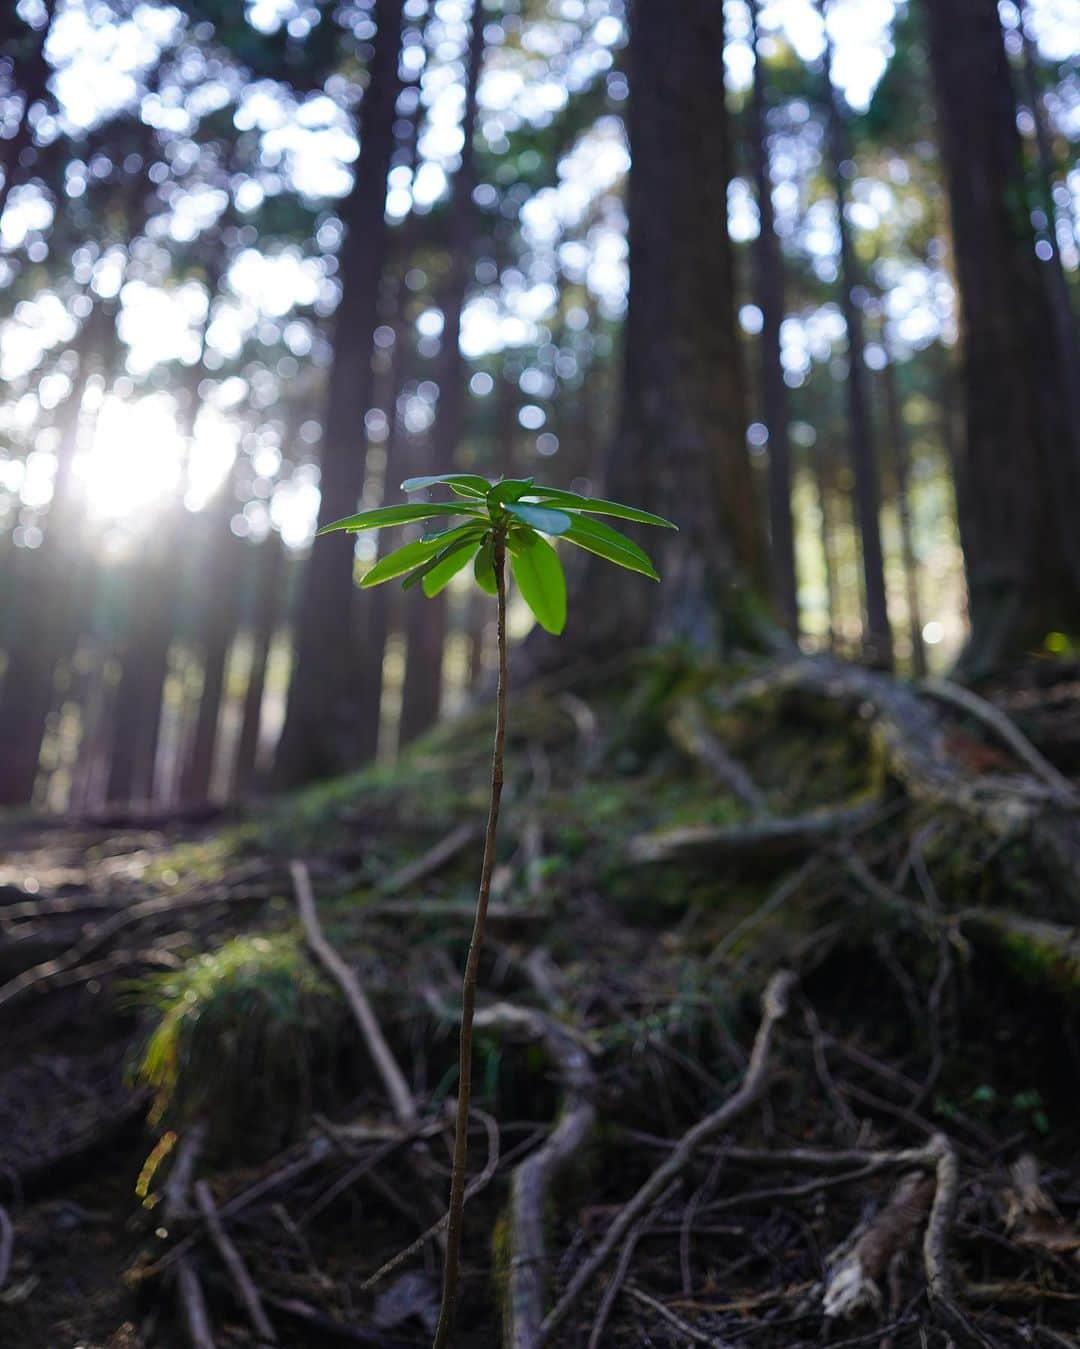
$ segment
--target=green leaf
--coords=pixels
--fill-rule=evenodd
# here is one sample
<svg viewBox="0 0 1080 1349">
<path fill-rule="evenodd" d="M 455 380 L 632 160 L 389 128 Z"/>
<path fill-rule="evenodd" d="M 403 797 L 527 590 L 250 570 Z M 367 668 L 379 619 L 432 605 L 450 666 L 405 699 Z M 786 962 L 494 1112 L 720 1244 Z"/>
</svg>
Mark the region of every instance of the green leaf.
<svg viewBox="0 0 1080 1349">
<path fill-rule="evenodd" d="M 526 524 L 515 524 L 508 531 L 506 541 L 508 551 L 512 554 L 516 554 L 535 544 L 539 537 L 535 530 Z"/>
<path fill-rule="evenodd" d="M 559 506 L 570 509 L 611 516 L 646 524 L 677 530 L 678 526 L 671 521 L 646 511 L 604 499 L 591 498 L 563 490 L 540 487 L 530 494 L 536 496 L 540 504 Z"/>
<path fill-rule="evenodd" d="M 512 502 L 505 505 L 507 512 L 534 528 L 552 535 L 564 534 L 571 526 L 571 517 L 564 512 L 527 504 Z"/>
<path fill-rule="evenodd" d="M 503 479 L 490 488 L 487 494 L 488 505 L 501 505 L 518 499 L 531 489 L 535 480 L 531 477 L 524 479 Z"/>
<path fill-rule="evenodd" d="M 409 493 L 419 491 L 437 484 L 446 484 L 454 488 L 458 488 L 472 496 L 486 496 L 491 486 L 490 481 L 478 475 L 450 473 L 439 475 L 434 475 L 410 478 L 401 483 L 401 490 Z"/>
<path fill-rule="evenodd" d="M 331 523 L 318 530 L 319 536 L 338 530 L 346 530 L 352 532 L 439 517 L 458 516 L 469 512 L 467 507 L 449 504 L 425 503 L 375 508 Z"/>
<path fill-rule="evenodd" d="M 447 545 L 464 544 L 475 538 L 478 542 L 483 529 L 481 524 L 467 524 L 432 534 L 426 535 L 421 539 L 403 545 L 377 562 L 366 574 L 361 582 L 361 588 L 368 588 L 381 584 L 429 561 L 437 560 L 438 556 L 447 549 Z"/>
<path fill-rule="evenodd" d="M 566 540 L 611 562 L 659 581 L 659 576 L 648 554 L 629 538 L 601 522 L 577 515 L 563 536 Z"/>
<path fill-rule="evenodd" d="M 473 519 L 467 523 L 446 529 L 426 532 L 423 536 L 423 542 L 431 541 L 444 544 L 468 534 L 474 534 L 478 536 L 486 530 L 486 522 L 479 519 Z"/>
<path fill-rule="evenodd" d="M 449 583 L 472 559 L 480 546 L 479 540 L 468 538 L 456 542 L 439 554 L 421 578 L 421 582 L 424 593 L 428 598 L 432 598 L 444 589 Z"/>
<path fill-rule="evenodd" d="M 499 592 L 494 570 L 494 546 L 493 539 L 489 536 L 482 544 L 476 556 L 474 567 L 474 577 L 480 588 L 490 595 L 495 595 Z"/>
<path fill-rule="evenodd" d="M 441 540 L 418 540 L 406 544 L 381 559 L 365 574 L 360 583 L 362 588 L 369 588 L 383 583 L 407 572 L 427 561 L 440 551 L 443 545 Z"/>
<path fill-rule="evenodd" d="M 542 627 L 550 633 L 559 635 L 565 627 L 567 611 L 567 598 L 565 577 L 561 563 L 553 547 L 538 537 L 534 545 L 511 557 L 511 569 L 523 597 Z"/>
</svg>

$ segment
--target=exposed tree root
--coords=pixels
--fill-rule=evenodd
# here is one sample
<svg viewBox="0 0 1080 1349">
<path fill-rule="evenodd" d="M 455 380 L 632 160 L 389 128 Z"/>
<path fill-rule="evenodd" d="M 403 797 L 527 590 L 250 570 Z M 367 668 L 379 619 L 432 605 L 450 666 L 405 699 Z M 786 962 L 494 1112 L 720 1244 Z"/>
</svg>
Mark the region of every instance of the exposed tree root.
<svg viewBox="0 0 1080 1349">
<path fill-rule="evenodd" d="M 1008 716 L 992 704 L 967 689 L 948 680 L 931 678 L 922 680 L 920 687 L 931 696 L 970 715 L 991 729 L 1035 775 L 1043 781 L 1062 802 L 1077 803 L 1076 788 L 1042 755 Z"/>
<path fill-rule="evenodd" d="M 596 1251 L 575 1272 L 555 1307 L 545 1318 L 530 1349 L 549 1343 L 552 1335 L 565 1320 L 583 1291 L 596 1276 L 637 1220 L 654 1205 L 673 1180 L 681 1174 L 700 1148 L 753 1106 L 766 1090 L 771 1049 L 777 1025 L 786 1016 L 796 980 L 791 972 L 784 971 L 772 977 L 762 997 L 762 1015 L 745 1075 L 738 1091 L 722 1106 L 685 1134 L 677 1147 L 654 1172 L 614 1219 Z"/>
<path fill-rule="evenodd" d="M 487 1161 L 466 1190 L 462 1341 L 513 1349 L 637 1343 L 773 1346 L 817 1340 L 916 1349 L 946 1339 L 958 1347 L 1032 1341 L 1060 1346 L 1080 1298 L 1067 1082 L 1058 1098 L 1051 1072 L 1066 1074 L 1080 988 L 1080 938 L 1061 912 L 1061 894 L 1080 899 L 1078 815 L 1071 784 L 979 701 L 930 693 L 827 661 L 797 660 L 726 692 L 683 698 L 682 687 L 656 700 L 662 725 L 703 771 L 694 778 L 664 752 L 638 799 L 628 776 L 580 783 L 580 756 L 532 755 L 533 781 L 551 786 L 511 806 L 520 847 L 499 865 L 504 935 L 480 970 L 485 998 L 475 1024 L 496 1032 L 478 1051 L 476 1087 L 496 1103 L 476 1112 L 488 1133 Z M 448 829 L 440 845 L 401 866 L 416 821 L 404 792 L 391 808 L 384 783 L 372 817 L 390 835 L 373 873 L 325 865 L 342 892 L 363 893 L 364 939 L 375 953 L 361 989 L 348 950 L 334 951 L 320 928 L 307 870 L 294 868 L 296 901 L 313 955 L 346 995 L 379 1073 L 348 1079 L 310 1102 L 315 1129 L 253 1171 L 215 1153 L 213 1187 L 194 1177 L 198 1127 L 189 1127 L 167 1174 L 160 1258 L 136 1271 L 144 1296 L 175 1298 L 180 1332 L 201 1349 L 214 1342 L 203 1289 L 230 1302 L 262 1343 L 416 1344 L 421 1297 L 446 1220 L 430 1223 L 420 1198 L 441 1212 L 445 1119 L 435 1105 L 453 1087 L 447 1044 L 410 990 L 435 981 L 443 995 L 459 940 L 465 828 L 451 830 L 443 799 L 425 820 L 427 838 Z M 277 874 L 279 862 L 158 895 L 133 863 L 115 900 L 108 881 L 66 894 L 66 878 L 31 897 L 17 868 L 0 901 L 11 946 L 44 942 L 0 995 L 17 1008 L 25 994 L 200 955 L 239 917 L 233 897 L 267 898 L 251 874 Z M 849 804 L 800 814 L 802 786 L 784 786 L 768 739 L 753 750 L 754 777 L 730 756 L 701 709 L 736 708 L 747 698 L 779 692 L 785 729 L 807 708 L 820 720 L 819 699 L 851 714 L 860 748 L 869 740 L 880 800 L 852 803 L 848 745 L 813 762 L 836 763 L 808 801 L 835 794 Z M 671 867 L 676 902 L 686 863 L 686 916 L 660 932 L 652 916 L 627 915 L 605 878 L 626 856 L 626 836 L 660 819 L 716 818 L 707 802 L 695 816 L 695 782 L 705 799 L 720 787 L 747 807 L 747 821 L 637 833 L 630 861 Z M 36 1251 L 49 1248 L 28 1226 L 47 1204 L 20 1196 L 19 1181 L 55 1188 L 46 1153 L 0 1154 L 0 1281 L 14 1300 L 30 1282 Z M 815 1001 L 785 1035 L 785 1071 L 772 1074 L 778 1023 L 794 1000 L 795 973 L 778 974 L 768 985 L 748 1067 L 740 1044 L 744 993 L 762 969 L 790 963 Z M 76 1087 L 99 1100 L 71 1113 L 81 1129 L 86 1115 L 124 1115 L 125 1165 L 145 1103 L 89 1069 Z M 1005 1005 L 1001 1020 L 1016 1038 L 976 1044 L 969 1023 L 983 1015 L 985 967 L 1001 974 Z M 1015 756 L 1018 772 L 975 776 L 1004 757 L 948 733 L 957 716 L 976 717 Z M 609 1145 L 601 1126 L 619 1127 L 635 1180 L 619 1189 L 610 1166 L 578 1166 Z M 34 1000 L 34 1017 L 64 1019 L 94 1004 L 90 991 Z M 115 1163 L 117 1132 L 87 1134 L 95 1164 Z M 402 1322 L 380 1319 L 383 1302 L 414 1280 Z M 590 712 L 582 737 L 595 767 L 603 721 Z M 17 1071 L 63 1076 L 65 1052 L 49 1042 L 48 1066 Z M 113 1028 L 117 1058 L 134 1040 L 133 1018 Z M 487 1274 L 487 1233 L 495 1230 L 497 1297 Z M 720 1080 L 734 1063 L 742 1084 L 725 1100 Z M 778 858 L 776 884 L 759 884 L 761 865 Z M 765 816 L 763 781 L 785 816 Z M 831 713 L 822 720 L 839 743 L 846 723 Z M 260 929 L 276 940 L 281 919 L 274 909 Z M 645 795 L 676 784 L 655 812 Z M 74 876 L 74 847 L 53 876 Z M 1016 1150 L 1039 1147 L 1045 1170 Z M 1060 1036 L 1042 1027 L 1061 1007 Z M 922 1261 L 904 1261 L 922 1237 Z"/>
<path fill-rule="evenodd" d="M 731 756 L 720 742 L 709 730 L 702 708 L 698 702 L 688 700 L 679 707 L 668 723 L 668 730 L 674 743 L 691 758 L 701 763 L 715 780 L 724 786 L 754 814 L 764 814 L 767 810 L 766 797 L 745 768 Z"/>
<path fill-rule="evenodd" d="M 500 1004 L 477 1013 L 476 1024 L 509 1033 L 522 1033 L 542 1043 L 559 1077 L 563 1095 L 558 1118 L 545 1143 L 514 1169 L 508 1218 L 507 1285 L 505 1294 L 506 1342 L 509 1349 L 532 1349 L 540 1343 L 548 1275 L 548 1253 L 544 1230 L 545 1214 L 555 1182 L 579 1159 L 592 1134 L 597 1113 L 591 1097 L 595 1090 L 594 1075 L 587 1053 L 578 1042 L 549 1017 L 529 1009 Z"/>
<path fill-rule="evenodd" d="M 685 826 L 640 835 L 629 842 L 628 855 L 632 863 L 668 864 L 673 863 L 705 864 L 759 855 L 771 859 L 807 853 L 838 839 L 845 839 L 874 821 L 881 808 L 878 802 L 863 805 L 823 810 L 792 818 L 762 818 L 731 827 Z"/>
</svg>

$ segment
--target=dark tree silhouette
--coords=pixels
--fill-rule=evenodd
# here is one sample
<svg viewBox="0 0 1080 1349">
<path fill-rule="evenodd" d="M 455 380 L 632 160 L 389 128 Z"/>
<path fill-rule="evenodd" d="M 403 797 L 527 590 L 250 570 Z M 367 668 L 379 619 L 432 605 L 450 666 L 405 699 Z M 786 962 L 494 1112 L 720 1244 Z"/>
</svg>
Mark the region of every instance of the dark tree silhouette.
<svg viewBox="0 0 1080 1349">
<path fill-rule="evenodd" d="M 727 191 L 731 173 L 729 126 L 721 79 L 723 24 L 721 7 L 707 0 L 672 6 L 665 0 L 639 0 L 630 14 L 628 129 L 633 163 L 627 190 L 630 274 L 619 423 L 610 450 L 604 491 L 615 499 L 650 501 L 652 508 L 678 522 L 681 532 L 661 541 L 656 556 L 665 584 L 654 589 L 601 568 L 589 569 L 590 602 L 571 623 L 571 646 L 580 653 L 608 655 L 655 638 L 680 638 L 705 647 L 759 644 L 773 631 L 762 602 L 768 586 L 765 537 L 747 449 L 743 371 L 736 329 L 733 255 L 727 225 Z"/>
<path fill-rule="evenodd" d="M 958 513 L 968 582 L 971 636 L 960 667 L 971 678 L 983 676 L 1042 643 L 1049 630 L 1080 631 L 1080 466 L 1068 417 L 1067 360 L 1035 252 L 1012 81 L 994 0 L 935 0 L 923 4 L 947 175 L 962 316 L 964 431 L 955 452 Z"/>
<path fill-rule="evenodd" d="M 765 73 L 758 35 L 758 0 L 750 6 L 755 59 L 750 104 L 750 149 L 758 203 L 759 231 L 754 246 L 756 298 L 763 317 L 760 339 L 762 418 L 768 430 L 769 474 L 769 513 L 773 591 L 780 618 L 791 637 L 798 638 L 799 620 L 792 501 L 792 481 L 787 388 L 782 374 L 780 330 L 784 315 L 784 276 L 780 244 L 775 227 L 767 131 L 768 106 Z"/>
<path fill-rule="evenodd" d="M 322 439 L 320 526 L 354 511 L 364 483 L 363 418 L 370 405 L 372 339 L 378 320 L 378 294 L 388 242 L 385 208 L 386 183 L 393 150 L 395 106 L 400 88 L 399 60 L 403 0 L 376 0 L 374 15 L 377 26 L 367 86 L 361 106 L 359 132 L 361 147 L 353 187 L 342 208 L 346 232 L 340 256 L 341 299 L 334 323 L 334 353 Z M 297 618 L 295 657 L 285 723 L 275 762 L 275 777 L 279 785 L 296 784 L 350 767 L 360 760 L 355 694 L 349 678 L 349 616 L 353 611 L 353 539 L 343 533 L 318 541 L 308 562 Z"/>
<path fill-rule="evenodd" d="M 846 384 L 851 458 L 855 480 L 855 499 L 861 547 L 866 610 L 866 632 L 864 642 L 867 656 L 875 663 L 889 668 L 892 663 L 892 638 L 888 616 L 880 522 L 881 494 L 871 419 L 864 353 L 864 334 L 860 295 L 865 292 L 847 218 L 848 191 L 846 174 L 852 162 L 846 102 L 834 83 L 832 72 L 832 48 L 826 28 L 825 65 L 829 157 L 837 209 L 837 224 L 840 247 L 840 304 L 848 337 L 848 366 Z M 819 5 L 824 19 L 826 12 L 824 2 Z"/>
</svg>

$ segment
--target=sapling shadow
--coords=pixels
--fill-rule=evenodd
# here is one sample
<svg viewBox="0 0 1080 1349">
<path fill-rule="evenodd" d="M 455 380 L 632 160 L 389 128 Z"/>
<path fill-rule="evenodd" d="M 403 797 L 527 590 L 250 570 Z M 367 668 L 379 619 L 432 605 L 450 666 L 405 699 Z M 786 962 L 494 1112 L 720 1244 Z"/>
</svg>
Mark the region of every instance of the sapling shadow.
<svg viewBox="0 0 1080 1349">
<path fill-rule="evenodd" d="M 564 630 L 567 614 L 567 588 L 560 557 L 546 537 L 561 539 L 617 565 L 658 581 L 659 577 L 648 554 L 630 538 L 593 517 L 599 515 L 673 529 L 675 524 L 649 512 L 614 502 L 538 485 L 533 478 L 492 481 L 475 474 L 452 473 L 408 479 L 401 487 L 408 494 L 444 485 L 458 500 L 409 503 L 368 510 L 327 525 L 319 533 L 363 530 L 440 520 L 465 519 L 405 544 L 375 563 L 360 583 L 365 589 L 402 576 L 404 589 L 419 584 L 427 597 L 434 597 L 471 563 L 476 584 L 497 601 L 498 678 L 489 806 L 474 924 L 463 978 L 459 1054 L 459 1079 L 441 1304 L 433 1349 L 446 1349 L 454 1322 L 466 1178 L 473 1028 L 478 968 L 482 950 L 494 863 L 503 777 L 508 694 L 507 597 L 506 558 L 521 595 L 540 625 L 555 636 Z"/>
</svg>

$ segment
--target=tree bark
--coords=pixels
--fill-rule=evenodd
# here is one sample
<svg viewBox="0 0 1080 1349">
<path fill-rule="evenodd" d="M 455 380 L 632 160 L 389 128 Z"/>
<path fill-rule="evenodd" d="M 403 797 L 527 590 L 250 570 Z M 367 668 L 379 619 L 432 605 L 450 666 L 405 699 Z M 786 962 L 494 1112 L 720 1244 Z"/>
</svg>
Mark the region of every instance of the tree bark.
<svg viewBox="0 0 1080 1349">
<path fill-rule="evenodd" d="M 825 69 L 828 99 L 826 114 L 828 142 L 836 201 L 840 254 L 840 303 L 848 338 L 847 388 L 850 441 L 865 590 L 866 612 L 865 653 L 872 663 L 891 669 L 892 661 L 892 637 L 888 616 L 880 522 L 881 494 L 869 409 L 862 314 L 857 297 L 862 281 L 846 215 L 848 193 L 843 169 L 851 162 L 846 106 L 832 79 L 832 48 L 826 28 Z M 820 0 L 820 8 L 824 20 L 826 4 Z"/>
<path fill-rule="evenodd" d="M 254 563 L 256 586 L 250 633 L 251 657 L 245 688 L 240 732 L 237 743 L 234 765 L 234 789 L 241 793 L 250 791 L 256 782 L 260 727 L 269 655 L 279 617 L 282 611 L 282 586 L 285 551 L 279 535 L 272 531 L 266 539 L 254 552 Z"/>
<path fill-rule="evenodd" d="M 101 352 L 116 340 L 111 309 L 101 306 L 91 313 L 77 343 L 78 369 L 61 415 L 61 428 L 52 498 L 45 524 L 44 539 L 29 566 L 20 567 L 22 578 L 16 602 L 17 611 L 0 698 L 0 743 L 5 748 L 0 760 L 0 806 L 25 804 L 31 800 L 46 726 L 53 703 L 55 670 L 74 640 L 74 625 L 78 617 L 77 592 L 72 585 L 78 548 L 79 522 L 74 511 L 72 469 L 79 442 L 83 403 L 90 371 L 98 364 L 110 365 L 111 351 Z"/>
<path fill-rule="evenodd" d="M 926 656 L 922 633 L 921 606 L 919 596 L 919 569 L 915 551 L 910 502 L 910 455 L 892 355 L 888 353 L 881 373 L 896 495 L 905 578 L 909 629 L 913 672 L 920 678 L 927 674 Z"/>
<path fill-rule="evenodd" d="M 1035 253 L 1012 81 L 994 0 L 936 0 L 923 4 L 947 175 L 961 310 L 966 426 L 955 456 L 958 514 L 968 582 L 971 635 L 959 666 L 965 678 L 981 678 L 1042 644 L 1049 630 L 1080 631 L 1080 468 L 1068 416 L 1067 363 Z"/>
<path fill-rule="evenodd" d="M 753 0 L 751 7 L 752 37 L 755 52 L 754 75 L 749 108 L 751 153 L 758 202 L 759 232 L 753 248 L 757 296 L 762 315 L 760 347 L 763 419 L 768 431 L 769 471 L 769 510 L 773 591 L 779 615 L 789 635 L 797 640 L 799 629 L 796 565 L 791 497 L 792 481 L 787 388 L 783 378 L 780 332 L 784 314 L 784 286 L 783 261 L 775 226 L 767 135 L 767 98 L 758 31 L 759 0 Z"/>
<path fill-rule="evenodd" d="M 664 583 L 653 590 L 639 578 L 603 565 L 586 567 L 582 587 L 590 602 L 575 609 L 559 656 L 609 654 L 654 640 L 681 639 L 706 649 L 761 644 L 774 633 L 759 599 L 768 592 L 765 538 L 747 449 L 743 373 L 736 331 L 733 255 L 727 226 L 727 193 L 731 172 L 730 140 L 722 77 L 723 23 L 721 7 L 710 0 L 691 0 L 676 6 L 665 0 L 640 0 L 632 10 L 628 58 L 631 80 L 628 127 L 633 164 L 628 187 L 630 291 L 625 329 L 620 420 L 608 455 L 606 495 L 645 506 L 678 522 L 679 534 L 652 532 L 641 540 L 653 551 Z"/>
<path fill-rule="evenodd" d="M 477 94 L 484 55 L 484 9 L 482 0 L 474 0 L 466 65 L 465 100 L 461 126 L 463 137 L 460 165 L 454 177 L 448 226 L 449 268 L 442 294 L 443 328 L 435 378 L 439 389 L 436 419 L 431 434 L 431 471 L 445 471 L 454 464 L 465 426 L 467 402 L 466 371 L 460 348 L 461 320 L 470 279 L 475 241 L 473 194 L 476 184 L 474 139 L 477 114 Z M 438 718 L 442 692 L 442 660 L 447 628 L 447 595 L 444 591 L 429 601 L 417 586 L 405 598 L 407 642 L 399 740 L 404 745 L 431 726 Z"/>
<path fill-rule="evenodd" d="M 370 405 L 372 338 L 378 319 L 378 291 L 387 249 L 388 232 L 385 217 L 386 183 L 393 149 L 395 106 L 400 89 L 399 56 L 403 0 L 375 0 L 374 15 L 377 26 L 369 78 L 360 113 L 361 152 L 352 189 L 342 208 L 346 232 L 340 258 L 341 300 L 336 318 L 321 462 L 319 527 L 355 511 L 364 480 L 363 418 Z M 344 770 L 359 761 L 355 690 L 351 687 L 348 631 L 353 608 L 353 537 L 339 532 L 316 541 L 307 566 L 297 624 L 294 665 L 284 727 L 274 768 L 277 785 L 289 786 Z"/>
<path fill-rule="evenodd" d="M 229 651 L 236 631 L 238 567 L 240 544 L 229 528 L 235 501 L 231 480 L 222 487 L 220 499 L 208 510 L 206 523 L 210 536 L 206 549 L 207 565 L 199 587 L 203 600 L 200 641 L 203 677 L 191 746 L 181 779 L 181 798 L 186 804 L 204 801 L 210 796 Z"/>
</svg>

